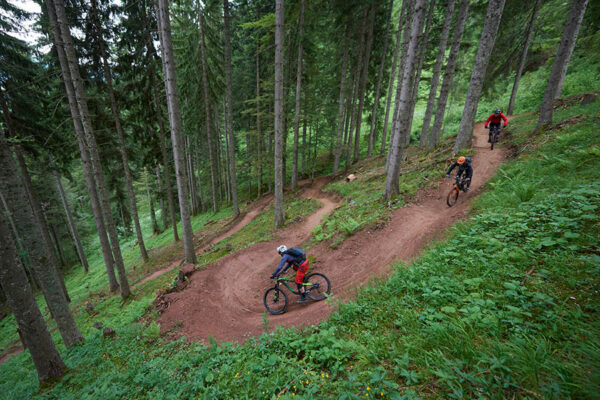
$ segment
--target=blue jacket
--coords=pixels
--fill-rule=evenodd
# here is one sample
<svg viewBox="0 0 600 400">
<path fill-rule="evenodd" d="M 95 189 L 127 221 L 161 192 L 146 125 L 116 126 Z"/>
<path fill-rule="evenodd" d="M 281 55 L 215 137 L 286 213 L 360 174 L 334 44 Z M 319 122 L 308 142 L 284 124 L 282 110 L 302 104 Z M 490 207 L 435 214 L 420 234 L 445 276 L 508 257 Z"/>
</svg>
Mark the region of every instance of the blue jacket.
<svg viewBox="0 0 600 400">
<path fill-rule="evenodd" d="M 278 266 L 272 275 L 272 277 L 284 272 L 293 264 L 298 264 L 304 261 L 299 257 L 295 257 L 289 254 L 283 254 L 283 255 L 280 262 Z M 283 267 L 287 262 L 287 267 L 286 265 L 284 269 Z"/>
</svg>

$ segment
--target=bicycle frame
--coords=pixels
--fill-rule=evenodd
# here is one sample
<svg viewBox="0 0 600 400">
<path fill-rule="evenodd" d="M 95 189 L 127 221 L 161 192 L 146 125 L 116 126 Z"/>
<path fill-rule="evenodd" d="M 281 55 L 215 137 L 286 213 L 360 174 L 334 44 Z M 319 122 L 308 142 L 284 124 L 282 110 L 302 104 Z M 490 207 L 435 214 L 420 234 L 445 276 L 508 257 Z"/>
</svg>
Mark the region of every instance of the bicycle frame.
<svg viewBox="0 0 600 400">
<path fill-rule="evenodd" d="M 293 279 L 280 277 L 279 279 L 278 277 L 274 287 L 279 287 L 281 283 L 282 284 L 292 293 L 297 295 L 301 295 L 301 293 L 300 292 L 293 289 L 289 286 L 287 282 L 291 282 L 295 283 L 295 280 Z M 310 283 L 304 282 L 301 284 L 304 286 L 310 286 Z"/>
</svg>

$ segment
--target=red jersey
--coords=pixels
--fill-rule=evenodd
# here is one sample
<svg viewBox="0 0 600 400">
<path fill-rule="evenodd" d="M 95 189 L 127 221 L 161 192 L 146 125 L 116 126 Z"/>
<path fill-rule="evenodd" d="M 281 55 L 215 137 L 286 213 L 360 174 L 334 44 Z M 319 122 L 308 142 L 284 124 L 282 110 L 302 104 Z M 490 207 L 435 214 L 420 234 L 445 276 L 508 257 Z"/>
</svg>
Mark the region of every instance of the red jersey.
<svg viewBox="0 0 600 400">
<path fill-rule="evenodd" d="M 501 112 L 498 116 L 494 113 L 489 116 L 485 123 L 485 128 L 487 128 L 490 122 L 495 124 L 499 124 L 503 119 L 504 121 L 504 125 L 507 125 L 508 123 L 507 117 L 502 113 Z"/>
</svg>

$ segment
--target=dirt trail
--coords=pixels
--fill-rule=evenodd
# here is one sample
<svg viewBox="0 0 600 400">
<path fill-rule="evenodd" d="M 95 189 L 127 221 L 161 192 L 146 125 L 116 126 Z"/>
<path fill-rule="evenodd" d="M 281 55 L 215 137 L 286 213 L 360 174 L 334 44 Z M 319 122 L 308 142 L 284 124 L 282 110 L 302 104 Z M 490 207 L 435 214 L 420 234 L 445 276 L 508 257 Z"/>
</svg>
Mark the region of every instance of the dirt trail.
<svg viewBox="0 0 600 400">
<path fill-rule="evenodd" d="M 280 243 L 290 246 L 299 244 L 310 237 L 310 232 L 320 221 L 322 217 L 334 209 L 337 204 L 333 199 L 320 191 L 327 179 L 321 177 L 311 188 L 303 190 L 302 197 L 320 200 L 325 205 L 305 220 L 280 232 L 274 240 L 253 245 L 246 249 L 224 257 L 207 268 L 192 275 L 190 284 L 184 291 L 167 295 L 170 305 L 159 319 L 163 330 L 179 325 L 179 334 L 191 340 L 207 340 L 210 334 L 220 341 L 232 340 L 242 341 L 251 336 L 259 335 L 263 331 L 262 315 L 265 310 L 262 301 L 264 291 L 272 284 L 268 278 L 280 259 L 275 250 Z M 414 258 L 432 241 L 440 237 L 444 230 L 458 220 L 464 218 L 471 200 L 481 192 L 482 186 L 495 172 L 506 156 L 506 148 L 500 147 L 491 152 L 487 142 L 488 132 L 482 123 L 476 123 L 474 130 L 474 147 L 477 153 L 472 157 L 474 172 L 470 193 L 462 194 L 453 208 L 446 207 L 445 198 L 454 181 L 442 180 L 436 188 L 419 191 L 415 203 L 394 211 L 390 222 L 385 228 L 378 230 L 364 230 L 347 239 L 334 251 L 323 242 L 308 253 L 316 259 L 312 266 L 316 271 L 325 273 L 331 280 L 333 294 L 338 296 L 350 293 L 352 288 L 366 281 L 373 276 L 387 273 L 392 262 L 399 259 L 409 261 Z M 325 302 L 311 302 L 307 304 L 295 304 L 296 296 L 290 295 L 287 313 L 279 316 L 269 316 L 270 326 L 301 326 L 317 323 L 326 318 L 331 311 L 331 307 Z"/>
</svg>

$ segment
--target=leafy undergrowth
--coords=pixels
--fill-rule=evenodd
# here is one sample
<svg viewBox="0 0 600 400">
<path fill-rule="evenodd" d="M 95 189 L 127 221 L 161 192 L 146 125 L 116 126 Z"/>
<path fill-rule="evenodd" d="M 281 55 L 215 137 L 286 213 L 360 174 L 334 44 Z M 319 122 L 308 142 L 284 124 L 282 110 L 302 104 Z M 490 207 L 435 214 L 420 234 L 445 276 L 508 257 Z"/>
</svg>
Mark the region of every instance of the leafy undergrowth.
<svg viewBox="0 0 600 400">
<path fill-rule="evenodd" d="M 476 204 L 476 216 L 454 227 L 448 240 L 435 245 L 409 267 L 398 264 L 389 280 L 379 280 L 361 290 L 354 301 L 338 305 L 338 311 L 319 326 L 302 329 L 283 329 L 251 339 L 243 345 L 170 342 L 159 334 L 158 325 L 134 323 L 145 311 L 144 306 L 123 308 L 121 324 L 114 339 L 103 339 L 99 332 L 89 334 L 83 344 L 61 352 L 71 371 L 62 381 L 45 393 L 37 393 L 36 375 L 28 354 L 21 354 L 1 365 L 0 397 L 10 399 L 32 398 L 57 399 L 247 399 L 325 398 L 330 399 L 505 398 L 596 398 L 600 390 L 600 251 L 600 136 L 599 102 L 592 106 L 577 106 L 557 111 L 557 118 L 565 119 L 584 113 L 582 118 L 540 135 L 532 135 L 522 128 L 531 125 L 534 115 L 514 119 L 511 140 L 530 150 L 505 165 Z"/>
<path fill-rule="evenodd" d="M 442 143 L 435 151 L 425 154 L 418 147 L 412 147 L 407 150 L 407 160 L 402 164 L 399 183 L 400 197 L 393 200 L 387 207 L 383 207 L 382 198 L 385 187 L 385 158 L 380 158 L 369 160 L 360 164 L 354 171 L 356 179 L 351 182 L 341 179 L 326 186 L 324 191 L 337 192 L 345 201 L 331 213 L 324 217 L 322 223 L 315 228 L 312 233 L 312 242 L 316 243 L 332 239 L 332 247 L 336 246 L 347 237 L 368 226 L 378 227 L 387 224 L 393 210 L 405 205 L 407 200 L 414 196 L 418 190 L 429 186 L 444 176 L 448 160 L 446 159 L 452 145 L 453 138 L 445 138 Z"/>
</svg>

